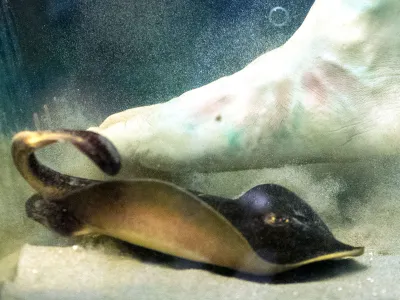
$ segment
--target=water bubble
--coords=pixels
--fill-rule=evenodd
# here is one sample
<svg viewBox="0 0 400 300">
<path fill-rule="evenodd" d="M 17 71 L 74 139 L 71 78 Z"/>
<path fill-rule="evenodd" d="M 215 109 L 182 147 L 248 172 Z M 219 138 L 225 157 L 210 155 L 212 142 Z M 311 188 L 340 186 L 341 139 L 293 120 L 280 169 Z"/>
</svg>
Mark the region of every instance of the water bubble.
<svg viewBox="0 0 400 300">
<path fill-rule="evenodd" d="M 285 26 L 288 23 L 289 19 L 289 12 L 284 8 L 280 6 L 276 6 L 278 7 L 275 7 L 270 10 L 268 18 L 270 23 L 272 23 L 274 26 L 279 27 Z"/>
</svg>

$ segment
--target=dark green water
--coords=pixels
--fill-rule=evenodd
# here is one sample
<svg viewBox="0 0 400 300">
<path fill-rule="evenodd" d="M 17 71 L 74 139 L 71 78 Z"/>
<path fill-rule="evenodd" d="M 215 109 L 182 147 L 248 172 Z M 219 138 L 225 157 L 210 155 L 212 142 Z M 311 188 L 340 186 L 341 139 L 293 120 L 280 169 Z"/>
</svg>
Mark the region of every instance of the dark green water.
<svg viewBox="0 0 400 300">
<path fill-rule="evenodd" d="M 300 1 L 278 0 L 215 1 L 211 0 L 133 1 L 69 0 L 0 0 L 0 119 L 1 131 L 13 131 L 17 128 L 34 127 L 33 113 L 46 114 L 45 104 L 51 109 L 53 103 L 62 98 L 81 107 L 84 112 L 93 103 L 99 112 L 99 121 L 112 113 L 136 106 L 166 101 L 188 90 L 205 84 L 225 75 L 236 72 L 264 52 L 281 44 L 291 36 L 301 23 L 313 1 L 309 0 Z M 290 17 L 286 20 L 281 11 L 273 11 L 273 7 L 284 7 Z"/>
</svg>

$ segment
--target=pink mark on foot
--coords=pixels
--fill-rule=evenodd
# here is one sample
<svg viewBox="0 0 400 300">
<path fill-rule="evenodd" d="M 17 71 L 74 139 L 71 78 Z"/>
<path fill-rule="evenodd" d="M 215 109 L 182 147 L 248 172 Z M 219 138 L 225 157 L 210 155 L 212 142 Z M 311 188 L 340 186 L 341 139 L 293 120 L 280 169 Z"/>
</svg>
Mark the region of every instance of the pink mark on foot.
<svg viewBox="0 0 400 300">
<path fill-rule="evenodd" d="M 306 92 L 306 96 L 304 98 L 304 104 L 308 106 L 324 105 L 326 101 L 327 97 L 327 91 L 321 79 L 321 75 L 318 75 L 314 72 L 308 72 L 303 75 L 302 81 L 302 86 Z"/>
<path fill-rule="evenodd" d="M 333 103 L 327 103 L 331 95 L 335 95 L 335 99 L 346 99 L 355 95 L 358 95 L 362 89 L 362 85 L 358 77 L 354 74 L 352 69 L 346 67 L 332 62 L 326 61 L 320 63 L 311 71 L 305 73 L 302 79 L 302 87 L 306 92 L 304 99 L 304 103 L 313 106 L 331 105 Z M 339 105 L 339 102 L 334 105 Z"/>
</svg>

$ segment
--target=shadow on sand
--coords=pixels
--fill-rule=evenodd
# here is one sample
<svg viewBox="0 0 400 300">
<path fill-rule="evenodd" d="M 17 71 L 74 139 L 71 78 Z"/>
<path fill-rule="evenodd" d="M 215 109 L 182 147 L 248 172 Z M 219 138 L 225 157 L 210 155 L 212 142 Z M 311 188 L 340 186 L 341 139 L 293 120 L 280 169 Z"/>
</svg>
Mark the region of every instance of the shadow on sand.
<svg viewBox="0 0 400 300">
<path fill-rule="evenodd" d="M 332 260 L 319 262 L 303 266 L 299 268 L 272 276 L 259 276 L 242 273 L 229 269 L 206 264 L 199 263 L 179 258 L 137 246 L 126 243 L 123 243 L 123 252 L 136 258 L 146 263 L 162 264 L 178 270 L 193 269 L 201 269 L 209 271 L 222 276 L 238 278 L 243 280 L 261 283 L 280 284 L 289 284 L 311 282 L 326 280 L 340 276 L 342 276 L 367 269 L 366 266 L 352 259 Z"/>
</svg>

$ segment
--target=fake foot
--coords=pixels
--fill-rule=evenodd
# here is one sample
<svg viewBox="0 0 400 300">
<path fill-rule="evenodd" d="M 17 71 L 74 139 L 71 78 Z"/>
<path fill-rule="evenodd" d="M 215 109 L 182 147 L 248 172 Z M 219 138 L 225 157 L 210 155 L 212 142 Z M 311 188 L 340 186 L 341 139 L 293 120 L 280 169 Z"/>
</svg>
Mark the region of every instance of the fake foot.
<svg viewBox="0 0 400 300">
<path fill-rule="evenodd" d="M 132 109 L 109 117 L 100 127 L 91 129 L 109 138 L 117 148 L 122 158 L 123 173 L 128 174 L 139 167 L 168 172 L 196 171 L 205 172 L 271 167 L 292 164 L 354 160 L 377 156 L 398 154 L 400 149 L 398 136 L 400 131 L 400 91 L 399 86 L 400 38 L 398 34 L 400 5 L 399 0 L 371 0 L 363 1 L 341 0 L 316 0 L 303 24 L 286 44 L 263 55 L 239 72 L 188 92 L 166 103 Z"/>
</svg>

